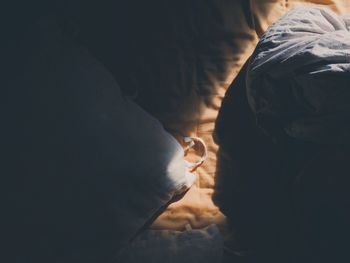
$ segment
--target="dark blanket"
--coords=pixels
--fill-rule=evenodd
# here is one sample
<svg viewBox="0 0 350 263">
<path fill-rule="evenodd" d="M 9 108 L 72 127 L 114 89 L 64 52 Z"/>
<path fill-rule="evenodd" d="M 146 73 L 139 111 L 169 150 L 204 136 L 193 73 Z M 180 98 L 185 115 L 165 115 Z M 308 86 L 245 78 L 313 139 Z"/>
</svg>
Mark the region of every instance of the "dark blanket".
<svg viewBox="0 0 350 263">
<path fill-rule="evenodd" d="M 220 146 L 218 154 L 217 175 L 217 182 L 215 194 L 215 202 L 227 216 L 234 236 L 231 247 L 239 253 L 253 251 L 258 254 L 259 261 L 255 257 L 252 262 L 297 262 L 341 262 L 348 257 L 345 247 L 349 244 L 350 229 L 348 223 L 350 219 L 349 208 L 349 192 L 350 154 L 339 147 L 324 146 L 302 142 L 292 139 L 275 142 L 265 134 L 256 124 L 253 113 L 248 105 L 245 82 L 246 72 L 245 66 L 229 89 L 226 95 L 216 123 L 215 137 L 217 142 Z"/>
</svg>

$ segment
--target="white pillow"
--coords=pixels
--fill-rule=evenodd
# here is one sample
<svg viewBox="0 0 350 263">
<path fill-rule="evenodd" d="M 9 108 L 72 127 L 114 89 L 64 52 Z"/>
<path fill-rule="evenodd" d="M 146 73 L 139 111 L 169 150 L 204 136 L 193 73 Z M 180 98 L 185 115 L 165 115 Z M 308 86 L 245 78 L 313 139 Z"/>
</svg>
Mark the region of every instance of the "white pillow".
<svg viewBox="0 0 350 263">
<path fill-rule="evenodd" d="M 26 71 L 22 79 L 26 89 L 25 99 L 26 105 L 25 115 L 30 124 L 23 129 L 23 136 L 27 136 L 26 140 L 35 146 L 28 155 L 32 168 L 28 173 L 41 183 L 26 189 L 28 195 L 39 192 L 41 197 L 38 206 L 42 214 L 34 215 L 32 221 L 41 222 L 49 230 L 44 233 L 48 248 L 52 250 L 51 256 L 56 257 L 87 262 L 109 258 L 117 253 L 155 213 L 171 199 L 174 193 L 187 189 L 195 180 L 194 175 L 187 172 L 183 149 L 173 137 L 165 131 L 160 123 L 131 101 L 122 96 L 120 89 L 109 72 L 84 49 L 63 36 L 58 27 L 44 23 L 40 28 L 32 31 L 26 45 L 27 56 L 23 57 Z M 64 252 L 57 252 L 57 247 L 63 248 Z"/>
</svg>

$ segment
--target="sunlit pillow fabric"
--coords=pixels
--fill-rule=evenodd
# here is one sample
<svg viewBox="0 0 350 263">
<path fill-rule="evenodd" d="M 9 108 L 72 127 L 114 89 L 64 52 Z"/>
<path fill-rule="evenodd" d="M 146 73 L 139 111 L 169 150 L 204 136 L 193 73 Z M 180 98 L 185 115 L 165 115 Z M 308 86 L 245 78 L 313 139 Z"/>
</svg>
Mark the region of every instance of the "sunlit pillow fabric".
<svg viewBox="0 0 350 263">
<path fill-rule="evenodd" d="M 255 114 L 259 126 L 275 139 L 287 135 L 293 138 L 325 144 L 350 144 L 350 44 L 350 16 L 339 16 L 328 8 L 314 6 L 316 7 L 301 7 L 292 10 L 272 25 L 264 34 L 250 60 L 247 76 L 247 91 L 249 103 Z"/>
<path fill-rule="evenodd" d="M 29 33 L 23 59 L 25 71 L 23 79 L 24 93 L 18 92 L 17 97 L 21 97 L 24 118 L 26 123 L 23 127 L 22 135 L 30 146 L 27 155 L 27 162 L 30 166 L 22 176 L 31 177 L 31 183 L 22 194 L 28 197 L 26 201 L 19 200 L 23 209 L 37 207 L 36 212 L 22 220 L 29 226 L 36 225 L 38 239 L 33 238 L 32 249 L 39 249 L 41 240 L 46 240 L 45 250 L 41 250 L 41 254 L 50 253 L 49 257 L 61 258 L 70 262 L 99 262 L 109 259 L 135 235 L 157 211 L 169 201 L 175 193 L 187 188 L 194 182 L 194 175 L 187 172 L 182 146 L 169 134 L 165 131 L 160 123 L 131 101 L 123 97 L 118 86 L 109 72 L 89 54 L 87 50 L 75 44 L 63 35 L 57 27 L 45 23 Z M 29 199 L 34 195 L 41 197 L 34 200 Z"/>
</svg>

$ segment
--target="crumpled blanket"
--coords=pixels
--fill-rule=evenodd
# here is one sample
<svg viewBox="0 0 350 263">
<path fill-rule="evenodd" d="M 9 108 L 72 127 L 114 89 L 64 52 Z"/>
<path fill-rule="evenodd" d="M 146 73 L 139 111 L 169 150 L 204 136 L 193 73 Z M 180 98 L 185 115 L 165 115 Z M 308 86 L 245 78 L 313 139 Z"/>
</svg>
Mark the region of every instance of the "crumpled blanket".
<svg viewBox="0 0 350 263">
<path fill-rule="evenodd" d="M 258 126 L 273 138 L 278 140 L 285 136 L 316 143 L 341 145 L 350 143 L 350 16 L 339 16 L 329 9 L 322 7 L 302 7 L 293 9 L 272 25 L 264 34 L 250 60 L 247 76 L 247 93 L 250 106 L 255 114 Z"/>
</svg>

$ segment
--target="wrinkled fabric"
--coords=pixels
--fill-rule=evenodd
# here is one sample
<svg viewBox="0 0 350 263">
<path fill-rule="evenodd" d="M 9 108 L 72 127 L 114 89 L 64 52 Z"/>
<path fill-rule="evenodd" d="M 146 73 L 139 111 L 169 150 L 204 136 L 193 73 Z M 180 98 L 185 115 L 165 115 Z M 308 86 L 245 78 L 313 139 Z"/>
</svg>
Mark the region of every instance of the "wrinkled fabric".
<svg viewBox="0 0 350 263">
<path fill-rule="evenodd" d="M 349 17 L 339 16 L 327 8 L 319 7 L 301 7 L 292 10 L 271 26 L 264 34 L 250 60 L 247 76 L 247 91 L 249 104 L 255 114 L 257 123 L 264 131 L 277 140 L 286 135 L 293 138 L 325 144 L 350 144 L 350 91 L 349 87 L 350 73 L 350 44 Z"/>
<path fill-rule="evenodd" d="M 140 55 L 140 62 L 136 62 L 132 75 L 135 80 L 136 87 L 140 92 L 136 100 L 163 123 L 165 127 L 181 141 L 183 136 L 190 136 L 202 138 L 208 149 L 208 154 L 206 160 L 195 172 L 198 178 L 195 184 L 182 199 L 171 204 L 151 226 L 155 229 L 166 229 L 183 230 L 186 224 L 190 224 L 194 228 L 202 228 L 213 223 L 221 224 L 224 220 L 224 216 L 213 202 L 212 198 L 216 181 L 216 155 L 218 147 L 212 139 L 212 134 L 216 117 L 226 90 L 246 59 L 252 52 L 257 42 L 257 37 L 252 27 L 251 17 L 248 1 L 221 1 L 213 0 L 205 1 L 192 0 L 184 2 L 167 2 L 167 7 L 157 5 L 157 15 L 160 8 L 162 25 L 155 26 L 150 34 L 155 39 L 149 38 L 145 41 L 150 47 Z M 200 151 L 189 151 L 186 157 L 190 162 L 196 162 L 200 157 Z M 161 40 L 155 33 L 160 26 L 165 27 Z"/>
</svg>

